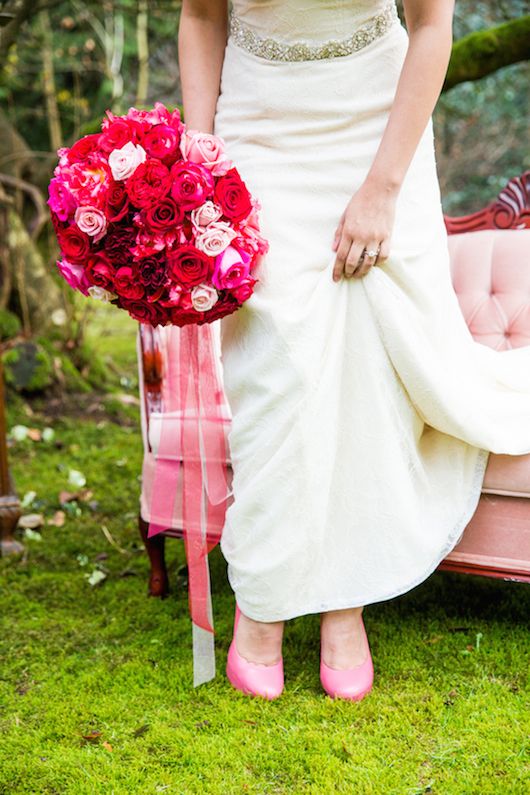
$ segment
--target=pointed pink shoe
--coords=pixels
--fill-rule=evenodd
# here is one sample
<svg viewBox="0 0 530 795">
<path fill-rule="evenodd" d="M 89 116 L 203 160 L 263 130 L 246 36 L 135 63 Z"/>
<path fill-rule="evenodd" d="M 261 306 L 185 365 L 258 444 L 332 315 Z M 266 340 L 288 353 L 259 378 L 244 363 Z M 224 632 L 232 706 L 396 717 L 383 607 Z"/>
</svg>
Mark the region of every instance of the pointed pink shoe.
<svg viewBox="0 0 530 795">
<path fill-rule="evenodd" d="M 284 689 L 283 657 L 276 663 L 271 665 L 251 662 L 242 657 L 237 650 L 235 638 L 240 615 L 240 611 L 236 601 L 235 617 L 233 637 L 228 651 L 226 673 L 231 685 L 246 694 L 263 697 L 271 700 L 278 697 Z"/>
<path fill-rule="evenodd" d="M 363 620 L 361 615 L 361 627 L 367 655 L 362 663 L 350 669 L 336 669 L 325 664 L 321 655 L 320 666 L 320 679 L 323 687 L 327 694 L 334 698 L 338 697 L 358 701 L 368 694 L 372 688 L 373 678 L 373 663 L 368 640 Z"/>
</svg>

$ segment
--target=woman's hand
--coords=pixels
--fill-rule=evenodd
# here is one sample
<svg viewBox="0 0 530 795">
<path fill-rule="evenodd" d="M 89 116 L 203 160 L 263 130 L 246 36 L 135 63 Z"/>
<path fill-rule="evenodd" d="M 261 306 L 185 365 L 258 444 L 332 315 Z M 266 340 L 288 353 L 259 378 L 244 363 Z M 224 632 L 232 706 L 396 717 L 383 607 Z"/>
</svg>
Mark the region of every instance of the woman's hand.
<svg viewBox="0 0 530 795">
<path fill-rule="evenodd" d="M 364 276 L 373 265 L 382 263 L 389 257 L 389 245 L 394 219 L 398 189 L 386 190 L 366 180 L 352 197 L 341 217 L 335 233 L 332 248 L 337 254 L 333 269 L 333 280 L 338 281 L 342 275 L 360 277 Z M 368 256 L 367 252 L 376 252 L 374 256 Z"/>
</svg>

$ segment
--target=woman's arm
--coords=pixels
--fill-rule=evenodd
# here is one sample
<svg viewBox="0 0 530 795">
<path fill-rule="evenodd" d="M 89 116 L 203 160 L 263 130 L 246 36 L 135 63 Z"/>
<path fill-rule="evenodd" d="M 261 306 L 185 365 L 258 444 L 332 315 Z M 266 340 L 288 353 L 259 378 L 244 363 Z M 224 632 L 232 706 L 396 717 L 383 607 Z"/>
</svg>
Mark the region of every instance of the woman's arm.
<svg viewBox="0 0 530 795">
<path fill-rule="evenodd" d="M 454 0 L 404 0 L 405 17 L 409 36 L 409 43 L 387 123 L 374 159 L 362 185 L 350 201 L 338 224 L 332 247 L 337 253 L 332 276 L 336 280 L 343 276 L 363 276 L 376 261 L 380 265 L 389 255 L 389 244 L 394 216 L 395 203 L 408 168 L 439 97 L 449 62 L 452 43 L 452 22 L 454 10 Z M 364 248 L 380 252 L 377 256 L 360 258 Z"/>
<path fill-rule="evenodd" d="M 183 0 L 178 33 L 178 57 L 184 109 L 184 121 L 188 128 L 207 133 L 213 133 L 213 124 L 220 87 L 220 79 L 228 31 L 228 0 Z"/>
</svg>

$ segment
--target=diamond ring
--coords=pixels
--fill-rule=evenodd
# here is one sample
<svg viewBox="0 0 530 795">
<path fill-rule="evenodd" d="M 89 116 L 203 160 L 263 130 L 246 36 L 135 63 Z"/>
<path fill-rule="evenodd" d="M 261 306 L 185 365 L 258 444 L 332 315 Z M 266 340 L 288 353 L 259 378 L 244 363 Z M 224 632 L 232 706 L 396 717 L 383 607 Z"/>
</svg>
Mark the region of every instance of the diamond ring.
<svg viewBox="0 0 530 795">
<path fill-rule="evenodd" d="M 378 251 L 370 250 L 371 251 L 366 251 L 366 255 L 369 257 L 376 257 L 378 253 Z"/>
</svg>

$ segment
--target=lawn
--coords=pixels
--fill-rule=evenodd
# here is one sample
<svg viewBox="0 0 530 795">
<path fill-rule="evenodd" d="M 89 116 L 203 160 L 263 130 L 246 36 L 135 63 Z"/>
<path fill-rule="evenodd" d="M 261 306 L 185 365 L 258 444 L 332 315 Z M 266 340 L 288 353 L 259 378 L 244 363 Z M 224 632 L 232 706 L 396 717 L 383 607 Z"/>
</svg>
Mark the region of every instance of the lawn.
<svg viewBox="0 0 530 795">
<path fill-rule="evenodd" d="M 232 689 L 223 672 L 233 624 L 234 602 L 219 547 L 210 554 L 218 668 L 216 679 L 197 688 L 192 687 L 191 636 L 182 541 L 167 542 L 173 593 L 164 601 L 146 598 L 147 564 L 136 527 L 142 449 L 137 406 L 123 396 L 137 396 L 135 324 L 120 313 L 102 311 L 91 329 L 100 353 L 111 362 L 120 384 L 112 397 L 91 393 L 52 410 L 44 401 L 11 401 L 8 426 L 54 427 L 54 438 L 36 441 L 27 438 L 11 443 L 10 458 L 19 496 L 25 499 L 25 513 L 40 513 L 56 522 L 28 531 L 24 556 L 0 560 L 2 607 L 0 698 L 0 793 L 53 795 L 143 795 L 193 793 L 341 793 L 385 795 L 490 795 L 521 795 L 529 791 L 529 636 L 530 590 L 526 585 L 439 572 L 398 599 L 368 606 L 364 613 L 375 669 L 374 690 L 360 703 L 333 701 L 322 692 L 318 676 L 319 644 L 317 615 L 302 616 L 286 623 L 284 646 L 286 689 L 276 702 L 253 699 Z M 78 499 L 60 502 L 63 491 L 79 492 Z"/>
</svg>

